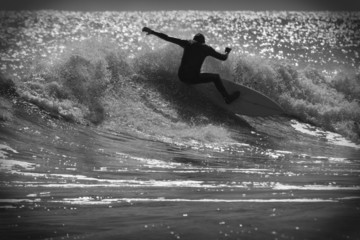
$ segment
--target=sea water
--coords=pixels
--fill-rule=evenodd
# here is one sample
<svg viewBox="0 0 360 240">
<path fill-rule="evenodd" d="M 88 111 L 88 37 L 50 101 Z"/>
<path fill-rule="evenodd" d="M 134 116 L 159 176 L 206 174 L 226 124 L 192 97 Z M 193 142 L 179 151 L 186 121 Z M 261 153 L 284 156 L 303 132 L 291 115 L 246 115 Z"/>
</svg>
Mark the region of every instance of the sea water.
<svg viewBox="0 0 360 240">
<path fill-rule="evenodd" d="M 207 12 L 187 11 L 165 12 L 76 12 L 39 11 L 35 12 L 1 12 L 1 86 L 10 79 L 14 82 L 17 95 L 2 92 L 0 110 L 0 230 L 2 239 L 328 239 L 359 239 L 360 206 L 359 83 L 359 14 L 343 12 Z M 260 118 L 233 115 L 215 107 L 178 80 L 176 75 L 181 56 L 180 48 L 141 33 L 143 25 L 179 38 L 191 38 L 196 32 L 202 32 L 210 45 L 222 52 L 226 45 L 234 49 L 226 63 L 207 59 L 203 71 L 219 72 L 224 77 L 261 91 L 279 103 L 289 115 Z"/>
</svg>

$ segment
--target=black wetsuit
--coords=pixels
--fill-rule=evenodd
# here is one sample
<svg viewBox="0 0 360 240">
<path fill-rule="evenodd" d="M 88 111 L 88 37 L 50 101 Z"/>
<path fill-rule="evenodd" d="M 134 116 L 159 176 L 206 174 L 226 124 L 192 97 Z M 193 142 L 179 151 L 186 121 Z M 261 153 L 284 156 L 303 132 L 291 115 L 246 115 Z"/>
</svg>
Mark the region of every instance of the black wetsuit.
<svg viewBox="0 0 360 240">
<path fill-rule="evenodd" d="M 196 84 L 213 82 L 218 90 L 225 98 L 228 94 L 222 83 L 219 75 L 214 73 L 201 73 L 201 68 L 204 61 L 207 56 L 210 56 L 223 61 L 227 60 L 227 54 L 223 54 L 216 51 L 212 47 L 194 40 L 184 40 L 172 37 L 167 36 L 166 34 L 155 32 L 151 33 L 162 39 L 180 46 L 185 49 L 184 50 L 180 66 L 178 72 L 179 79 L 183 82 L 189 84 Z"/>
</svg>

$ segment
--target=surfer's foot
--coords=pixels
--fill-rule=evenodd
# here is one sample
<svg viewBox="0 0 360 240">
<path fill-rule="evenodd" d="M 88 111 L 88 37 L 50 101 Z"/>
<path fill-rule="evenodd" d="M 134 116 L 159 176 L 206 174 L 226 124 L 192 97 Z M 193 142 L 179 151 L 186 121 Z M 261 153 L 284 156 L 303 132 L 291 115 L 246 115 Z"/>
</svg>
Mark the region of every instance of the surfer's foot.
<svg viewBox="0 0 360 240">
<path fill-rule="evenodd" d="M 240 96 L 240 92 L 238 91 L 235 92 L 231 94 L 226 97 L 224 97 L 225 102 L 228 104 L 230 104 Z"/>
</svg>

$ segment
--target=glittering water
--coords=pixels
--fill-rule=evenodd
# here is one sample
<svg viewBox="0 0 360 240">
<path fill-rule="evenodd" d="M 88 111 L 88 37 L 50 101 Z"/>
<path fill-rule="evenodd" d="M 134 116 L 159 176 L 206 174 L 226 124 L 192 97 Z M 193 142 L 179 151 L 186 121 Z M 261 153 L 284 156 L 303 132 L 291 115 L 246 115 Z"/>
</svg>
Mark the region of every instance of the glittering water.
<svg viewBox="0 0 360 240">
<path fill-rule="evenodd" d="M 350 129 L 355 129 L 359 106 L 350 96 L 345 97 L 315 72 L 303 72 L 293 66 L 313 64 L 325 75 L 338 71 L 356 72 L 359 37 L 354 30 L 358 25 L 358 13 L 209 12 L 87 13 L 54 12 L 1 13 L 5 48 L 1 53 L 1 69 L 16 82 L 17 97 L 5 95 L 0 97 L 0 233 L 3 239 L 323 239 L 359 239 L 360 205 L 360 146 L 343 135 Z M 229 62 L 239 70 L 247 69 L 258 77 L 255 84 L 252 78 L 244 79 L 245 83 L 256 85 L 278 101 L 295 116 L 277 116 L 266 118 L 253 118 L 228 114 L 200 98 L 176 80 L 178 50 L 150 37 L 144 37 L 139 30 L 144 25 L 160 29 L 170 34 L 190 37 L 192 33 L 201 30 L 205 32 L 210 44 L 220 47 L 233 45 L 236 58 Z M 258 54 L 267 59 L 287 61 L 275 67 L 256 59 L 244 64 L 244 57 Z M 214 69 L 228 76 L 233 74 L 228 65 L 219 65 L 211 62 L 204 68 Z M 101 36 L 101 43 L 84 40 Z M 277 82 L 278 88 L 272 89 L 266 81 Z M 251 69 L 251 64 L 261 67 Z M 114 51 L 116 45 L 121 52 Z M 286 98 L 286 92 L 293 98 Z"/>
</svg>

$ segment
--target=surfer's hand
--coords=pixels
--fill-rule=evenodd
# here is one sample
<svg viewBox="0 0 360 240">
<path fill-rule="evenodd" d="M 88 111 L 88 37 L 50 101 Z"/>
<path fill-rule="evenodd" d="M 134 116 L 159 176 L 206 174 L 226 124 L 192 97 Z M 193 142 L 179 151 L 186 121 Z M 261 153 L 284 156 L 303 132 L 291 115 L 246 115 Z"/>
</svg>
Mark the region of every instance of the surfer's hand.
<svg viewBox="0 0 360 240">
<path fill-rule="evenodd" d="M 225 48 L 225 53 L 229 54 L 232 49 L 228 47 Z"/>
<path fill-rule="evenodd" d="M 153 30 L 151 30 L 151 29 L 147 27 L 143 27 L 142 31 L 147 33 L 147 35 L 148 35 L 152 34 Z"/>
</svg>

